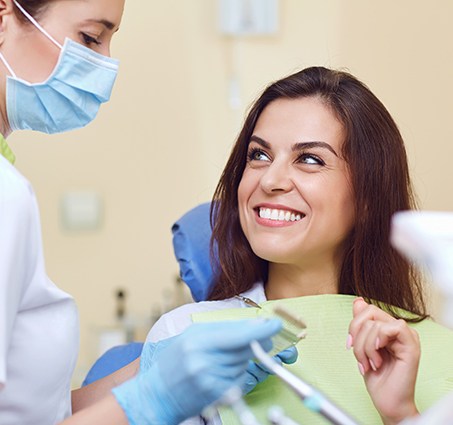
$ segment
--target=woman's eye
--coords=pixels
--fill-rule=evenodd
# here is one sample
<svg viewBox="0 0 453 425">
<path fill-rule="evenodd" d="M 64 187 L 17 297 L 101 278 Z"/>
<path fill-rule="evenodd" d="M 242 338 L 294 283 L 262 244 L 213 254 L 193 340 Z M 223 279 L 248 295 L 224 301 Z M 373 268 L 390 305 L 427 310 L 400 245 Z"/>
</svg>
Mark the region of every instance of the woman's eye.
<svg viewBox="0 0 453 425">
<path fill-rule="evenodd" d="M 325 162 L 321 159 L 315 155 L 311 154 L 303 154 L 298 158 L 298 162 L 311 165 L 325 165 Z"/>
<path fill-rule="evenodd" d="M 82 32 L 80 33 L 83 40 L 86 45 L 89 46 L 92 44 L 100 45 L 102 43 L 95 38 L 85 33 Z"/>
<path fill-rule="evenodd" d="M 251 161 L 269 161 L 269 158 L 267 154 L 263 151 L 259 149 L 254 149 L 250 151 L 248 155 L 248 159 Z"/>
</svg>

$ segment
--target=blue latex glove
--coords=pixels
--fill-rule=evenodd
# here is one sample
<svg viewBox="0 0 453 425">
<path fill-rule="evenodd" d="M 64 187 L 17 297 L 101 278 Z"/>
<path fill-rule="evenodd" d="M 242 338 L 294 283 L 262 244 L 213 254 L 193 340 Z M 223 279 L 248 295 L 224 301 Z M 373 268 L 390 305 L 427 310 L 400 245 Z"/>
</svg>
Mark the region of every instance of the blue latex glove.
<svg viewBox="0 0 453 425">
<path fill-rule="evenodd" d="M 199 414 L 203 408 L 218 400 L 228 389 L 234 386 L 245 387 L 250 378 L 246 371 L 253 354 L 249 343 L 256 339 L 266 351 L 272 348 L 271 336 L 278 332 L 282 326 L 279 320 L 272 319 L 267 321 L 255 320 L 248 320 L 195 324 L 180 335 L 160 342 L 153 347 L 147 361 L 153 364 L 142 365 L 141 369 L 149 368 L 141 373 L 135 378 L 114 389 L 113 392 L 117 400 L 125 412 L 131 425 L 167 425 L 178 424 L 186 418 Z"/>
<path fill-rule="evenodd" d="M 253 390 L 257 384 L 265 380 L 272 372 L 268 371 L 263 365 L 255 363 L 254 361 L 250 360 L 246 373 L 247 375 L 247 379 L 242 388 L 243 393 L 246 394 Z M 296 362 L 298 355 L 296 347 L 291 347 L 274 356 L 274 358 L 278 363 L 292 364 Z"/>
<path fill-rule="evenodd" d="M 243 393 L 246 394 L 253 390 L 257 384 L 264 381 L 271 373 L 263 365 L 258 364 L 251 360 L 249 360 L 246 372 L 246 378 L 241 388 Z M 140 372 L 144 372 L 150 368 L 158 355 L 158 352 L 166 347 L 166 341 L 172 341 L 171 337 L 170 339 L 162 341 L 158 343 L 146 343 L 143 348 L 140 358 Z M 296 347 L 291 347 L 274 356 L 274 359 L 280 363 L 291 364 L 297 360 L 298 354 Z"/>
</svg>

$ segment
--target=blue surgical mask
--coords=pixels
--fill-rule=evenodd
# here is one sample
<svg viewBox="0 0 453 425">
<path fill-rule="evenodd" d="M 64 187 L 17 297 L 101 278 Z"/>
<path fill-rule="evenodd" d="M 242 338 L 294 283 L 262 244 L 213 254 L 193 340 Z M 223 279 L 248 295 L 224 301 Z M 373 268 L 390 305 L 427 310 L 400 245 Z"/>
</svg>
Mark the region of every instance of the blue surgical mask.
<svg viewBox="0 0 453 425">
<path fill-rule="evenodd" d="M 1 53 L 0 57 L 12 76 L 7 77 L 6 98 L 6 108 L 9 124 L 12 130 L 33 130 L 51 134 L 80 128 L 91 122 L 96 116 L 101 104 L 109 100 L 118 70 L 118 61 L 97 53 L 86 47 L 67 38 L 62 46 L 41 27 L 32 16 L 14 0 L 15 4 L 29 20 L 61 50 L 57 65 L 48 79 L 41 83 L 30 83 L 18 78 Z"/>
</svg>

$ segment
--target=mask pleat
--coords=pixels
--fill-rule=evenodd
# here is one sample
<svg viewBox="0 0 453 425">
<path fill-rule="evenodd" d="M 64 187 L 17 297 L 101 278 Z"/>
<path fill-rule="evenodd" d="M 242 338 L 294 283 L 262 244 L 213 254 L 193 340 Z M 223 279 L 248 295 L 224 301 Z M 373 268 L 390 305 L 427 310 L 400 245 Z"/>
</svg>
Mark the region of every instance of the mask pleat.
<svg viewBox="0 0 453 425">
<path fill-rule="evenodd" d="M 109 100 L 117 74 L 118 64 L 116 60 L 105 57 L 69 39 L 66 39 L 57 64 L 49 78 L 44 83 L 31 84 L 17 78 L 9 77 L 7 81 L 7 113 L 10 118 L 10 125 L 13 130 L 28 129 L 50 133 L 56 133 L 83 127 L 93 120 L 97 114 L 101 104 Z"/>
</svg>

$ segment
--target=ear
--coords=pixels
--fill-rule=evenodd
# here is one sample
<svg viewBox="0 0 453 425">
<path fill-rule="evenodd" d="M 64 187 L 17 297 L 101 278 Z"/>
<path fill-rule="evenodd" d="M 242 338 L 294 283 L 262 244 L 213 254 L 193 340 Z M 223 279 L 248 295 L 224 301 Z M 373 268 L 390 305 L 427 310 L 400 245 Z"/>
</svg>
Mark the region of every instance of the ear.
<svg viewBox="0 0 453 425">
<path fill-rule="evenodd" d="M 13 1 L 11 0 L 0 0 L 0 46 L 3 44 L 5 37 L 7 29 L 7 21 L 12 17 L 14 12 L 13 7 Z"/>
</svg>

